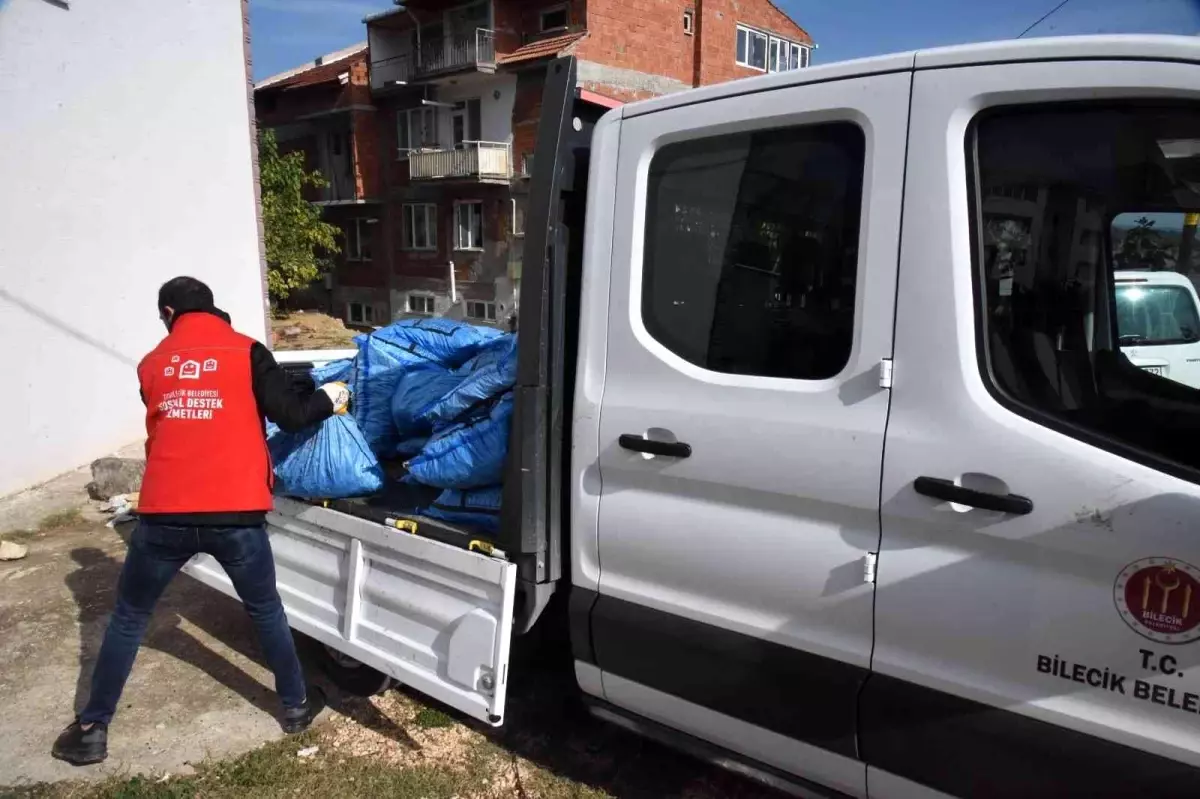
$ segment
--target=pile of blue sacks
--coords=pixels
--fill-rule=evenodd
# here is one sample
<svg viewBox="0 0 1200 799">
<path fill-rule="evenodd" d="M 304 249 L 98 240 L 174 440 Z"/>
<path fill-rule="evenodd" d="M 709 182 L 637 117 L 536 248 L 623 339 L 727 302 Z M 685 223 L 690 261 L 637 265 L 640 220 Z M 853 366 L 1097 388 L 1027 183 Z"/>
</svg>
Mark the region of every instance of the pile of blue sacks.
<svg viewBox="0 0 1200 799">
<path fill-rule="evenodd" d="M 501 483 L 513 406 L 512 390 L 516 377 L 516 336 L 458 321 L 440 318 L 402 321 L 354 338 L 359 353 L 352 359 L 328 363 L 311 370 L 315 384 L 342 380 L 352 393 L 351 415 L 334 417 L 308 431 L 292 435 L 272 430 L 268 440 L 275 466 L 278 493 L 299 497 L 327 499 L 369 495 L 382 489 L 384 479 L 380 460 L 401 459 L 407 468 L 407 480 L 444 490 L 423 513 L 432 517 L 493 531 L 497 528 Z"/>
</svg>

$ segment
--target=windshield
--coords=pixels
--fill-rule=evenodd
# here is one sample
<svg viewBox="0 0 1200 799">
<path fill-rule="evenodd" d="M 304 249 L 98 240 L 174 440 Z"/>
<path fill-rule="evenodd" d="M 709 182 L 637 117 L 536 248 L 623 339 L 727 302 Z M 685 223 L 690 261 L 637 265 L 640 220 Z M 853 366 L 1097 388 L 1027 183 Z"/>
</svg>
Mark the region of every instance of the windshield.
<svg viewBox="0 0 1200 799">
<path fill-rule="evenodd" d="M 1117 324 L 1121 346 L 1174 344 L 1200 341 L 1200 317 L 1191 293 L 1183 286 L 1172 286 L 1136 284 L 1118 284 L 1116 288 Z"/>
</svg>

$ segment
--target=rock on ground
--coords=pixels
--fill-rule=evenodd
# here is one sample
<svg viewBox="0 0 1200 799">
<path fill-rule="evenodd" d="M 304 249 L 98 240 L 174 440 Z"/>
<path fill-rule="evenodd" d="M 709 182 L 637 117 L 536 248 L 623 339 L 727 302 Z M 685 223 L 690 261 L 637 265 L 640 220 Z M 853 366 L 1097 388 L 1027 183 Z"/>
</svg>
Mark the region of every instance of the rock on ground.
<svg viewBox="0 0 1200 799">
<path fill-rule="evenodd" d="M 85 466 L 67 473 L 47 482 L 13 494 L 0 498 L 0 534 L 18 530 L 37 530 L 44 518 L 79 507 L 87 501 L 86 486 L 91 479 L 90 467 Z M 137 442 L 121 449 L 115 456 L 131 458 L 144 454 L 144 444 Z"/>
<path fill-rule="evenodd" d="M 87 493 L 93 500 L 106 500 L 113 496 L 137 492 L 140 488 L 145 469 L 145 461 L 140 459 L 113 457 L 99 458 L 90 465 L 93 479 L 87 486 Z"/>
</svg>

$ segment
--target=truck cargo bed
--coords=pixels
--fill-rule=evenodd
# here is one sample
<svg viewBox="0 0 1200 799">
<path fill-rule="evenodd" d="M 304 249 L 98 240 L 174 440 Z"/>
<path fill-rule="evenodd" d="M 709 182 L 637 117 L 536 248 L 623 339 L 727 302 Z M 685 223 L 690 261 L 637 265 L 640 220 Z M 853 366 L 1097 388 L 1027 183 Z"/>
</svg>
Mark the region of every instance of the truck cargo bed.
<svg viewBox="0 0 1200 799">
<path fill-rule="evenodd" d="M 389 470 L 389 478 L 380 492 L 366 497 L 306 503 L 339 511 L 369 521 L 384 524 L 390 519 L 408 520 L 417 523 L 417 534 L 429 538 L 464 548 L 472 548 L 472 542 L 478 542 L 475 548 L 487 550 L 497 545 L 496 536 L 492 533 L 465 525 L 458 525 L 443 520 L 422 516 L 421 509 L 428 507 L 441 492 L 439 489 L 417 484 L 403 483 L 393 477 Z"/>
<path fill-rule="evenodd" d="M 502 721 L 516 579 L 515 564 L 420 534 L 435 526 L 419 520 L 416 535 L 337 509 L 280 498 L 267 520 L 279 588 L 291 626 L 310 637 L 478 719 L 497 725 Z M 184 569 L 201 581 L 229 595 L 236 595 L 224 571 L 210 556 L 202 555 L 192 560 Z"/>
</svg>

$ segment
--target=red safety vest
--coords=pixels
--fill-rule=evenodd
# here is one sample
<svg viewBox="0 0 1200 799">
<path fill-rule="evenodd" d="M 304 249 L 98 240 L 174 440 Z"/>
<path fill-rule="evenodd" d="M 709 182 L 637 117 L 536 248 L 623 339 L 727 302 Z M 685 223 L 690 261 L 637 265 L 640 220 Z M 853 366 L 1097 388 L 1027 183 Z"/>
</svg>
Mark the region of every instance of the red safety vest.
<svg viewBox="0 0 1200 799">
<path fill-rule="evenodd" d="M 138 372 L 142 395 L 147 406 L 147 462 L 138 504 L 141 514 L 175 514 L 266 511 L 272 509 L 272 469 L 261 416 L 254 396 L 250 358 L 252 339 L 235 332 L 227 322 L 209 313 L 193 312 L 178 317 L 167 337 L 139 364 Z"/>
</svg>

